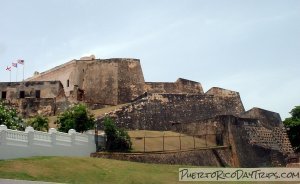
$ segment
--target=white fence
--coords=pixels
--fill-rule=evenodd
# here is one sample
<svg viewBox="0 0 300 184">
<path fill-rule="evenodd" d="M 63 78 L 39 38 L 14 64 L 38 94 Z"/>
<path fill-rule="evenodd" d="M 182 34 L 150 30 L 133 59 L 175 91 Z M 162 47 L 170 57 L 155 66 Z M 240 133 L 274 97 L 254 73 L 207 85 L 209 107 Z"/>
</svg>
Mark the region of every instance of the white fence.
<svg viewBox="0 0 300 184">
<path fill-rule="evenodd" d="M 56 129 L 52 128 L 48 132 L 44 132 L 36 131 L 31 127 L 26 127 L 25 132 L 8 129 L 5 125 L 0 125 L 0 160 L 7 159 L 19 158 L 35 156 L 89 156 L 91 153 L 96 151 L 95 136 L 94 134 L 84 134 L 78 133 L 72 129 L 67 133 L 57 132 Z M 104 135 L 99 135 L 98 137 L 99 145 L 104 144 Z"/>
</svg>

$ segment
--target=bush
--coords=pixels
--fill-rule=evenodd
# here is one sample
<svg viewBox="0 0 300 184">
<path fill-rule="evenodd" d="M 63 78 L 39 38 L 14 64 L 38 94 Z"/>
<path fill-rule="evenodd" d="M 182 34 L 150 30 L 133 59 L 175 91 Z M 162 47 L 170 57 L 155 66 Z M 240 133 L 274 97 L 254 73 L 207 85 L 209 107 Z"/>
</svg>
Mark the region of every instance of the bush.
<svg viewBox="0 0 300 184">
<path fill-rule="evenodd" d="M 95 121 L 93 114 L 90 113 L 85 105 L 81 104 L 78 104 L 68 109 L 64 112 L 59 115 L 57 120 L 56 123 L 57 125 L 58 123 L 58 130 L 67 133 L 69 129 L 74 129 L 78 132 L 83 132 L 93 128 L 94 126 L 94 119 Z"/>
<path fill-rule="evenodd" d="M 111 151 L 127 151 L 131 150 L 132 143 L 131 142 L 130 137 L 127 132 L 123 129 L 117 128 L 113 120 L 107 117 L 107 118 L 104 119 L 104 130 L 107 137 L 106 144 L 106 150 Z"/>
<path fill-rule="evenodd" d="M 38 116 L 34 117 L 34 118 L 29 120 L 27 124 L 31 126 L 36 130 L 41 131 L 48 131 L 49 127 L 49 122 L 48 118 L 40 116 L 39 114 Z"/>
<path fill-rule="evenodd" d="M 296 152 L 300 152 L 300 116 L 300 106 L 296 106 L 291 110 L 290 115 L 291 113 L 292 117 L 286 118 L 283 122 L 285 126 L 288 130 L 287 133 L 289 137 L 291 143 L 295 151 Z"/>
<path fill-rule="evenodd" d="M 0 103 L 0 124 L 6 125 L 8 127 L 6 128 L 17 130 L 23 130 L 25 129 L 24 122 L 20 116 L 17 113 L 16 109 L 13 108 L 5 105 L 1 102 Z"/>
</svg>

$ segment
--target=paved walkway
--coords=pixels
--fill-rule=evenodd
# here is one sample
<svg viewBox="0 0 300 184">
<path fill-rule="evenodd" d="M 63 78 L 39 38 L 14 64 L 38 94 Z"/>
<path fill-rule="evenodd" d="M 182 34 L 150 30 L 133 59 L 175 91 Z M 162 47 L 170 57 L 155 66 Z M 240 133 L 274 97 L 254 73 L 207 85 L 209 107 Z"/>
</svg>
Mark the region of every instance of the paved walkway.
<svg viewBox="0 0 300 184">
<path fill-rule="evenodd" d="M 30 181 L 20 180 L 4 179 L 0 179 L 0 184 L 60 184 L 58 183 L 47 182 L 37 181 Z"/>
</svg>

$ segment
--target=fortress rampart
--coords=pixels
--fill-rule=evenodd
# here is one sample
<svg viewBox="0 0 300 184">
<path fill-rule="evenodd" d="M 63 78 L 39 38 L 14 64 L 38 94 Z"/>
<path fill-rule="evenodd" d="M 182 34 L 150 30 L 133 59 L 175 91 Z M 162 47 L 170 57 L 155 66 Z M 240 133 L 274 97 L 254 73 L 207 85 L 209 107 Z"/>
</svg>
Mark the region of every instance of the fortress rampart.
<svg viewBox="0 0 300 184">
<path fill-rule="evenodd" d="M 83 103 L 94 109 L 100 108 L 106 105 L 112 105 L 125 104 L 122 107 L 97 118 L 97 129 L 103 129 L 103 119 L 108 116 L 116 120 L 116 126 L 131 130 L 149 130 L 181 132 L 188 135 L 205 134 L 210 141 L 219 144 L 226 144 L 227 148 L 223 151 L 211 150 L 205 153 L 212 152 L 217 156 L 212 159 L 210 164 L 214 163 L 217 157 L 223 164 L 238 167 L 250 167 L 281 166 L 286 164 L 287 156 L 293 152 L 279 114 L 259 108 L 255 108 L 245 111 L 242 101 L 238 92 L 216 87 L 209 89 L 205 94 L 202 85 L 198 82 L 180 78 L 175 82 L 145 82 L 140 62 L 138 59 L 123 58 L 97 59 L 93 56 L 71 61 L 42 73 L 38 73 L 24 82 L 14 83 L 0 83 L 0 90 L 1 98 L 7 103 L 17 107 L 24 117 L 37 114 L 48 115 L 55 115 L 67 108 L 70 104 Z M 200 150 L 198 157 L 204 158 Z M 196 161 L 192 163 L 201 163 Z"/>
<path fill-rule="evenodd" d="M 143 98 L 110 114 L 116 121 L 119 126 L 128 129 L 170 130 L 174 124 L 183 123 L 189 123 L 216 116 L 217 115 L 237 115 L 244 112 L 244 108 L 239 95 L 235 96 L 216 96 L 208 94 L 165 94 L 161 93 L 159 94 L 156 93 L 150 94 Z"/>
<path fill-rule="evenodd" d="M 59 66 L 28 79 L 28 81 L 34 81 L 57 80 L 61 81 L 65 90 L 66 96 L 70 98 L 70 101 L 77 101 L 79 99 L 89 104 L 115 105 L 129 102 L 143 93 L 144 79 L 139 59 L 132 59 L 114 58 L 112 59 L 102 59 L 80 60 L 73 60 L 65 64 Z M 81 93 L 75 91 L 79 89 Z M 74 94 L 80 95 L 75 97 Z"/>
</svg>

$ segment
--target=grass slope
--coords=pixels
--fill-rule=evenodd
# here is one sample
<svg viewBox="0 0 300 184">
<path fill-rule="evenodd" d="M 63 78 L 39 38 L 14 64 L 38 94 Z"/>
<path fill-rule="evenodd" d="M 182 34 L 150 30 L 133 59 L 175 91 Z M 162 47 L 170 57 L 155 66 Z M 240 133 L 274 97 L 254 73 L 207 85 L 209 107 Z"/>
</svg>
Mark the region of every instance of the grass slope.
<svg viewBox="0 0 300 184">
<path fill-rule="evenodd" d="M 33 158 L 10 160 L 5 160 L 7 161 L 0 160 L 0 178 L 30 180 L 54 182 L 67 183 L 80 183 L 84 184 L 95 183 L 113 183 L 126 184 L 128 183 L 133 184 L 137 183 L 156 184 L 165 183 L 169 184 L 178 183 L 210 183 L 219 184 L 224 183 L 229 184 L 231 183 L 240 184 L 241 182 L 178 182 L 178 169 L 181 167 L 188 167 L 186 166 L 172 165 L 150 164 L 139 163 L 96 158 L 70 157 L 33 157 Z M 278 184 L 283 182 L 242 182 L 244 183 L 274 183 Z M 285 182 L 290 184 L 299 182 Z"/>
<path fill-rule="evenodd" d="M 94 158 L 81 158 L 59 157 L 32 157 L 34 158 L 12 160 L 4 161 L 0 161 L 0 178 L 47 181 L 67 183 L 176 183 L 178 179 L 178 170 L 179 166 L 147 164 L 123 161 Z"/>
</svg>

